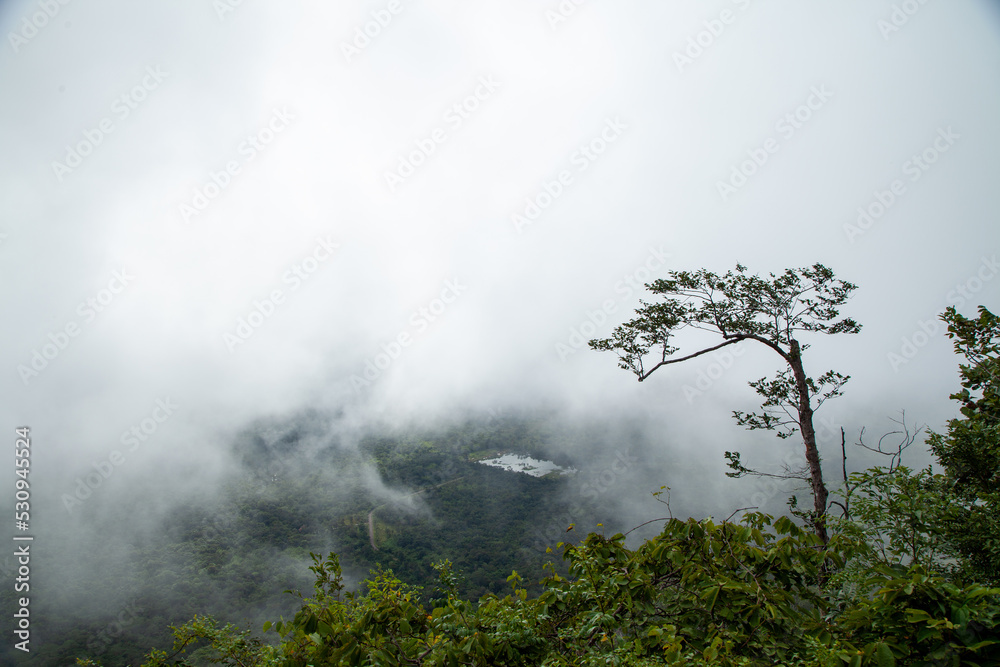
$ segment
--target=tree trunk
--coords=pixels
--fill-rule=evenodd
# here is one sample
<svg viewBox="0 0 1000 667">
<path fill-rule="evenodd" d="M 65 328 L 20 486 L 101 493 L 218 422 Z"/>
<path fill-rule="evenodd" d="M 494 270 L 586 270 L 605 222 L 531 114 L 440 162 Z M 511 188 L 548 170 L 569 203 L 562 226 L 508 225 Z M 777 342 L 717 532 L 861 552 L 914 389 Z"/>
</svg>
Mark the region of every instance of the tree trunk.
<svg viewBox="0 0 1000 667">
<path fill-rule="evenodd" d="M 798 406 L 799 426 L 805 448 L 806 459 L 809 466 L 814 500 L 815 528 L 816 533 L 826 544 L 829 540 L 825 525 L 825 515 L 828 498 L 828 492 L 823 480 L 820 459 L 818 452 L 813 424 L 813 414 L 806 377 L 802 366 L 800 346 L 793 338 L 790 343 L 789 362 L 794 375 L 798 397 Z"/>
</svg>

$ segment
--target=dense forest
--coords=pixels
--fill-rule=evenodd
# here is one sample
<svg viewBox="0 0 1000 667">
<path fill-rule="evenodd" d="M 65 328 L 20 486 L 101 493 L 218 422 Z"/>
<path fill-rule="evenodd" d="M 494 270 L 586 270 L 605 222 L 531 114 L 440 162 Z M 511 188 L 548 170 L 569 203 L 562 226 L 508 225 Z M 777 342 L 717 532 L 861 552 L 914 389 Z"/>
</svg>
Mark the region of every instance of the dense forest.
<svg viewBox="0 0 1000 667">
<path fill-rule="evenodd" d="M 519 572 L 510 573 L 506 594 L 489 593 L 472 602 L 460 591 L 455 565 L 446 558 L 432 564 L 439 577 L 433 600 L 389 569 L 377 569 L 357 591 L 346 591 L 338 554 L 313 555 L 314 588 L 295 615 L 262 625 L 264 636 L 199 615 L 176 629 L 172 648 L 150 652 L 145 666 L 204 664 L 209 659 L 232 665 L 680 665 L 839 667 L 910 665 L 1000 665 L 1000 519 L 1000 319 L 982 307 L 977 318 L 966 318 L 950 308 L 943 316 L 957 352 L 963 356 L 961 389 L 950 396 L 961 404 L 961 415 L 927 440 L 940 469 L 911 470 L 900 464 L 900 455 L 911 439 L 883 451 L 887 464 L 851 474 L 834 494 L 839 512 L 817 516 L 790 503 L 790 516 L 773 517 L 753 510 L 732 521 L 667 518 L 659 534 L 630 549 L 623 534 L 589 533 L 581 542 L 559 542 L 565 574 L 549 566 L 540 594 L 533 595 Z"/>
<path fill-rule="evenodd" d="M 925 441 L 937 464 L 919 471 L 901 465 L 901 453 L 913 440 L 882 450 L 885 464 L 849 474 L 832 492 L 829 511 L 819 515 L 790 499 L 788 516 L 773 516 L 746 507 L 723 520 L 673 517 L 667 488 L 654 492 L 664 511 L 651 537 L 628 541 L 629 526 L 617 525 L 599 503 L 582 504 L 586 466 L 566 455 L 561 440 L 581 436 L 552 430 L 544 419 L 508 416 L 416 433 L 368 433 L 354 447 L 314 438 L 308 414 L 284 424 L 256 423 L 235 443 L 243 468 L 214 499 L 194 498 L 171 513 L 162 530 L 130 543 L 130 570 L 109 572 L 106 584 L 133 593 L 129 604 L 110 613 L 57 614 L 59 600 L 37 612 L 35 623 L 47 628 L 47 638 L 24 664 L 143 665 L 723 665 L 730 666 L 997 665 L 1000 656 L 1000 319 L 982 307 L 977 317 L 967 318 L 950 309 L 942 316 L 960 360 L 961 385 L 953 395 L 962 414 Z M 563 468 L 539 477 L 485 465 L 482 460 L 505 451 L 552 461 Z M 729 452 L 732 477 L 754 473 Z"/>
<path fill-rule="evenodd" d="M 210 614 L 259 628 L 265 620 L 294 614 L 298 604 L 286 589 L 307 589 L 312 583 L 310 551 L 336 550 L 352 580 L 358 584 L 372 568 L 386 568 L 425 590 L 425 602 L 438 578 L 431 564 L 448 557 L 462 576 L 455 589 L 470 599 L 505 590 L 512 569 L 540 572 L 551 558 L 544 550 L 561 539 L 570 520 L 582 525 L 614 524 L 597 503 L 571 502 L 588 475 L 550 473 L 542 478 L 481 464 L 480 459 L 507 451 L 572 467 L 562 442 L 572 434 L 555 431 L 543 416 L 490 416 L 432 431 L 398 435 L 375 429 L 352 448 L 335 441 L 312 446 L 315 415 L 304 414 L 282 423 L 255 423 L 232 444 L 242 463 L 220 494 L 191 497 L 171 511 L 160 530 L 122 544 L 97 545 L 98 553 L 87 553 L 88 562 L 114 562 L 123 547 L 128 559 L 66 589 L 37 596 L 49 604 L 32 609 L 40 638 L 26 657 L 5 646 L 10 661 L 28 665 L 69 665 L 85 654 L 107 666 L 139 664 L 151 646 L 170 643 L 169 626 L 182 623 L 196 614 Z M 99 532 L 115 533 L 110 527 L 127 519 L 129 507 L 114 515 L 104 508 L 84 517 Z M 114 603 L 80 609 L 77 602 L 109 588 L 121 593 Z M 396 490 L 393 496 L 377 495 L 368 476 L 374 470 L 385 488 Z M 14 608 L 13 591 L 4 591 L 4 608 Z"/>
</svg>

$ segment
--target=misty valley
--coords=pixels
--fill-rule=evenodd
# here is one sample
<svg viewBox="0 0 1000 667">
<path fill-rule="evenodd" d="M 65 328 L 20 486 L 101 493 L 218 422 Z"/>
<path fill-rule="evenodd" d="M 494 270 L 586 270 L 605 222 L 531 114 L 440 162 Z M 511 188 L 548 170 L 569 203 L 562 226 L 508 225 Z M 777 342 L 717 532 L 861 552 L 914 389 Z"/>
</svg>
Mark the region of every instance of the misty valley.
<svg viewBox="0 0 1000 667">
<path fill-rule="evenodd" d="M 0 290 L 0 419 L 6 450 L 0 508 L 7 518 L 7 549 L 0 549 L 1 667 L 1000 667 L 1000 199 L 1000 0 L 841 2 L 503 0 L 499 1 L 4 0 L 0 8 Z"/>
<path fill-rule="evenodd" d="M 449 558 L 460 578 L 457 591 L 472 600 L 488 593 L 503 594 L 512 570 L 524 572 L 534 594 L 545 563 L 560 560 L 545 552 L 563 538 L 571 522 L 585 532 L 603 522 L 610 532 L 625 525 L 601 496 L 621 484 L 620 475 L 636 462 L 619 451 L 623 443 L 608 440 L 603 435 L 553 425 L 543 417 L 486 415 L 463 424 L 419 433 L 365 435 L 355 445 L 320 438 L 319 415 L 308 414 L 280 423 L 258 423 L 232 444 L 243 465 L 218 491 L 185 501 L 164 517 L 162 529 L 134 541 L 93 539 L 80 559 L 98 563 L 92 572 L 62 582 L 63 590 L 40 587 L 36 599 L 52 602 L 31 607 L 39 644 L 22 665 L 72 665 L 76 657 L 86 655 L 110 665 L 140 664 L 150 647 L 170 645 L 169 626 L 181 624 L 196 614 L 208 614 L 259 629 L 264 621 L 295 615 L 298 600 L 284 590 L 311 588 L 310 552 L 337 551 L 349 581 L 355 586 L 379 565 L 409 583 L 425 587 L 421 599 L 430 599 L 438 578 L 430 563 Z M 149 499 L 139 495 L 119 510 L 84 502 L 72 510 L 100 535 L 121 535 L 114 527 L 141 515 Z M 588 437 L 610 453 L 583 465 L 565 453 Z M 13 605 L 13 591 L 5 591 L 4 606 Z M 45 569 L 43 551 L 36 567 Z"/>
<path fill-rule="evenodd" d="M 736 425 L 802 441 L 774 472 L 750 467 L 739 451 L 725 449 L 726 477 L 784 481 L 751 494 L 751 505 L 734 506 L 729 489 L 712 499 L 693 455 L 680 462 L 675 436 L 623 410 L 579 417 L 535 411 L 359 425 L 349 412 L 306 411 L 256 420 L 233 437 L 229 474 L 144 518 L 163 498 L 149 492 L 156 478 L 65 505 L 80 525 L 62 537 L 87 548 L 67 571 L 34 580 L 36 604 L 7 590 L 3 599 L 27 638 L 32 611 L 36 646 L 26 664 L 129 665 L 330 665 L 663 665 L 837 667 L 1000 664 L 1000 587 L 1000 535 L 1000 383 L 1000 318 L 983 306 L 970 318 L 949 307 L 940 316 L 961 363 L 960 417 L 925 438 L 939 471 L 906 467 L 923 427 L 913 428 L 903 415 L 874 443 L 862 427 L 848 457 L 846 428 L 840 428 L 841 481 L 823 470 L 821 448 L 829 458 L 835 434 L 825 423 L 818 433 L 813 412 L 840 395 L 851 377 L 832 369 L 811 378 L 803 369 L 806 349 L 795 334 L 857 335 L 862 325 L 838 311 L 857 287 L 820 263 L 761 278 L 740 264 L 726 273 L 676 271 L 646 287 L 663 302 L 643 302 L 633 318 L 588 345 L 597 352 L 616 352 L 619 367 L 643 381 L 663 367 L 741 343 L 776 354 L 784 363 L 776 375 L 747 383 L 763 399 L 757 411 L 732 410 Z M 678 357 L 670 336 L 690 325 L 718 335 L 723 341 Z M 782 492 L 789 492 L 786 513 L 765 513 Z M 61 562 L 44 554 L 31 560 L 35 573 Z M 711 506 L 733 508 L 726 518 L 704 517 Z M 671 508 L 671 486 L 688 498 Z M 645 486 L 657 512 L 635 492 Z M 24 435 L 20 456 L 27 462 L 31 445 Z M 697 434 L 688 454 L 707 445 Z M 804 489 L 813 502 L 798 504 Z"/>
</svg>

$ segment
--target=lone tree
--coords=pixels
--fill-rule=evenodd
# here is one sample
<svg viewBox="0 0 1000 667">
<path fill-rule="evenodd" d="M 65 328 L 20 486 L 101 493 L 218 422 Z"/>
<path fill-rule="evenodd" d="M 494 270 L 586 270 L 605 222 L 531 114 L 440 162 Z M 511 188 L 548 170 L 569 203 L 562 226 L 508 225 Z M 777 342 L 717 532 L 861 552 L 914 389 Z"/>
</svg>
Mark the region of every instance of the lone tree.
<svg viewBox="0 0 1000 667">
<path fill-rule="evenodd" d="M 759 413 L 733 412 L 736 421 L 749 429 L 773 430 L 782 439 L 801 432 L 808 470 L 815 505 L 809 517 L 815 531 L 826 543 L 828 539 L 824 520 L 828 494 L 823 478 L 813 422 L 813 413 L 825 400 L 839 395 L 849 377 L 830 370 L 814 380 L 805 374 L 801 353 L 809 347 L 795 339 L 797 331 L 828 334 L 859 333 L 861 326 L 851 318 L 838 319 L 840 307 L 857 286 L 835 278 L 832 271 L 819 263 L 807 268 L 789 269 L 779 276 L 770 273 L 770 279 L 746 275 L 746 267 L 737 263 L 736 270 L 721 276 L 703 269 L 693 273 L 685 271 L 670 272 L 670 279 L 658 279 L 646 286 L 652 293 L 666 298 L 653 304 L 643 301 L 634 319 L 615 328 L 610 338 L 590 340 L 591 349 L 618 352 L 620 368 L 632 371 L 642 382 L 662 366 L 679 363 L 742 341 L 755 341 L 775 351 L 788 365 L 775 376 L 749 383 L 764 400 Z M 671 345 L 671 336 L 688 327 L 709 331 L 722 336 L 723 342 L 679 357 L 673 356 L 680 349 Z M 740 465 L 738 453 L 726 452 L 736 476 L 757 473 Z"/>
</svg>

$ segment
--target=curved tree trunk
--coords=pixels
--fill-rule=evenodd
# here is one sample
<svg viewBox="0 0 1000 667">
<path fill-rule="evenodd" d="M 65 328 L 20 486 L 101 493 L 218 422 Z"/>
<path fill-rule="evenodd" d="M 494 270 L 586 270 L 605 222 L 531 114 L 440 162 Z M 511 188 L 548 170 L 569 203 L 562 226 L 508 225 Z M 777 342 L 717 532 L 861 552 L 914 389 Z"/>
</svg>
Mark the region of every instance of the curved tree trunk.
<svg viewBox="0 0 1000 667">
<path fill-rule="evenodd" d="M 823 480 L 820 460 L 813 423 L 813 414 L 806 377 L 802 366 L 800 345 L 796 340 L 792 339 L 790 345 L 789 363 L 792 369 L 795 380 L 798 397 L 798 408 L 799 426 L 805 448 L 806 459 L 809 467 L 814 501 L 815 525 L 816 533 L 826 545 L 829 540 L 825 525 L 825 515 L 828 498 L 828 492 Z"/>
</svg>

